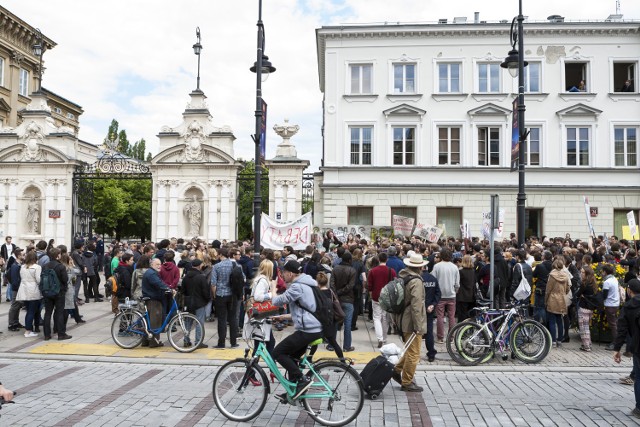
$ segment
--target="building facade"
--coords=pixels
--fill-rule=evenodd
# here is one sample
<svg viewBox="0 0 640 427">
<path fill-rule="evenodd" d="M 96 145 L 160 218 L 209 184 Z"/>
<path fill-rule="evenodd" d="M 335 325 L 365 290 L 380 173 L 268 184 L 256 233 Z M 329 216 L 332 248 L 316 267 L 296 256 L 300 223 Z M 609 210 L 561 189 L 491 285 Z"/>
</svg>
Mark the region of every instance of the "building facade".
<svg viewBox="0 0 640 427">
<path fill-rule="evenodd" d="M 460 236 L 460 224 L 467 219 L 473 235 L 480 235 L 483 213 L 489 211 L 491 194 L 499 194 L 506 233 L 516 231 L 517 172 L 511 173 L 512 104 L 518 93 L 517 80 L 499 66 L 510 48 L 510 22 L 491 23 L 456 19 L 455 23 L 396 25 L 359 25 L 316 29 L 320 87 L 323 94 L 323 164 L 316 180 L 314 224 L 327 226 L 352 225 L 391 226 L 392 214 L 413 217 L 419 222 L 445 225 L 447 235 Z M 524 21 L 526 126 L 529 132 L 526 148 L 526 234 L 587 236 L 583 195 L 598 212 L 592 219 L 596 233 L 622 233 L 627 211 L 640 209 L 640 158 L 637 135 L 640 130 L 640 96 L 637 85 L 640 59 L 640 21 L 567 22 L 557 19 L 543 22 Z"/>
</svg>

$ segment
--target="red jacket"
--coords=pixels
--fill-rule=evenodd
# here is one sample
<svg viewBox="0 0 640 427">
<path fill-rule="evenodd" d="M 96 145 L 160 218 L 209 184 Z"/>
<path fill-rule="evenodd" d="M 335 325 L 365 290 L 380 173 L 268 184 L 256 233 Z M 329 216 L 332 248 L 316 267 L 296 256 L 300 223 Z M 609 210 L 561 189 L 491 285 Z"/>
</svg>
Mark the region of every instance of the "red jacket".
<svg viewBox="0 0 640 427">
<path fill-rule="evenodd" d="M 172 262 L 165 262 L 161 267 L 159 274 L 160 277 L 163 282 L 172 289 L 176 288 L 180 278 L 180 272 L 178 267 Z"/>
<path fill-rule="evenodd" d="M 396 277 L 395 271 L 385 265 L 380 265 L 370 270 L 367 279 L 367 283 L 368 289 L 372 294 L 372 299 L 377 302 L 382 288 L 394 278 Z"/>
</svg>

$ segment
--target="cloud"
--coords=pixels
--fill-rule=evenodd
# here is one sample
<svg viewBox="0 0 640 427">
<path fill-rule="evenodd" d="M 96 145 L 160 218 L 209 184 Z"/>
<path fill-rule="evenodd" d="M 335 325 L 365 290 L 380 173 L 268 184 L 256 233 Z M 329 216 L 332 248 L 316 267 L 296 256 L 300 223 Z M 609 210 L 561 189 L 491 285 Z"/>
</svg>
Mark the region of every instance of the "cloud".
<svg viewBox="0 0 640 427">
<path fill-rule="evenodd" d="M 58 46 L 45 54 L 44 86 L 83 106 L 85 112 L 81 117 L 80 138 L 96 144 L 102 142 L 112 118 L 117 119 L 132 141 L 144 138 L 150 151 L 157 152 L 158 142 L 156 136 L 163 125 L 175 126 L 182 121 L 182 113 L 196 84 L 197 59 L 190 47 L 196 42 L 195 29 L 199 25 L 202 34 L 201 81 L 216 126 L 230 125 L 236 137 L 236 156 L 253 159 L 253 144 L 251 137 L 255 130 L 255 75 L 248 70 L 256 59 L 256 41 L 257 1 L 153 0 L 113 0 L 109 2 L 62 0 L 3 0 L 3 6 L 57 42 Z M 316 27 L 349 23 L 432 22 L 438 19 L 464 15 L 473 21 L 473 12 L 479 11 L 482 20 L 511 19 L 517 12 L 518 3 L 514 0 L 478 4 L 469 0 L 446 2 L 406 0 L 280 0 L 263 0 L 263 17 L 266 33 L 266 53 L 278 70 L 263 83 L 263 96 L 269 106 L 267 158 L 273 157 L 279 138 L 270 128 L 275 124 L 287 118 L 301 129 L 292 141 L 297 145 L 299 156 L 311 160 L 311 171 L 318 169 L 322 151 L 322 95 L 319 90 L 315 35 Z M 544 20 L 550 14 L 561 14 L 568 19 L 603 19 L 615 11 L 614 2 L 592 2 L 586 8 L 583 1 L 571 0 L 564 2 L 539 0 L 524 3 L 524 14 L 533 19 Z M 625 2 L 623 12 L 627 18 L 640 18 L 640 2 Z"/>
</svg>

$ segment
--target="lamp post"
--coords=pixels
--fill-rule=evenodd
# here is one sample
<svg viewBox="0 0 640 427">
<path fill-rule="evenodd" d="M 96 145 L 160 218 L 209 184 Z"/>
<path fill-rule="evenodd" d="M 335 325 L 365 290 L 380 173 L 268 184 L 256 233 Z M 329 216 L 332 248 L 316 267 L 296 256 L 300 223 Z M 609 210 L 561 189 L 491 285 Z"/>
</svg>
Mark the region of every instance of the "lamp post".
<svg viewBox="0 0 640 427">
<path fill-rule="evenodd" d="M 524 67 L 528 65 L 524 58 L 523 25 L 524 18 L 522 12 L 522 0 L 519 0 L 519 14 L 511 23 L 510 35 L 512 48 L 503 62 L 500 67 L 508 69 L 513 78 L 518 77 L 518 100 L 517 104 L 518 118 L 519 145 L 518 160 L 518 183 L 517 206 L 517 230 L 518 246 L 523 249 L 525 241 L 525 203 L 526 199 L 525 186 L 525 160 L 527 132 L 525 128 L 524 80 Z M 514 31 L 514 26 L 517 21 L 517 32 Z M 519 45 L 516 50 L 516 43 Z"/>
<path fill-rule="evenodd" d="M 46 45 L 44 42 L 42 34 L 40 30 L 36 28 L 36 44 L 32 45 L 33 54 L 37 57 L 39 57 L 38 80 L 38 90 L 35 92 L 38 93 L 41 91 L 42 73 L 43 68 L 42 63 L 42 59 L 43 55 L 46 50 Z"/>
<path fill-rule="evenodd" d="M 200 56 L 202 48 L 203 48 L 200 42 L 201 40 L 200 30 L 197 26 L 196 31 L 197 42 L 193 45 L 193 49 L 195 54 L 198 58 L 197 80 L 197 86 L 196 91 L 200 91 Z"/>
<path fill-rule="evenodd" d="M 257 56 L 256 61 L 249 71 L 256 72 L 256 98 L 255 121 L 255 135 L 252 136 L 255 144 L 255 179 L 254 202 L 254 260 L 256 269 L 259 265 L 260 259 L 261 227 L 262 200 L 261 189 L 261 177 L 262 173 L 261 154 L 261 144 L 264 133 L 262 132 L 264 115 L 263 110 L 262 87 L 262 74 L 269 74 L 276 71 L 264 53 L 265 43 L 265 37 L 264 28 L 262 20 L 262 0 L 259 0 L 259 11 L 257 25 L 258 29 L 257 34 Z"/>
</svg>

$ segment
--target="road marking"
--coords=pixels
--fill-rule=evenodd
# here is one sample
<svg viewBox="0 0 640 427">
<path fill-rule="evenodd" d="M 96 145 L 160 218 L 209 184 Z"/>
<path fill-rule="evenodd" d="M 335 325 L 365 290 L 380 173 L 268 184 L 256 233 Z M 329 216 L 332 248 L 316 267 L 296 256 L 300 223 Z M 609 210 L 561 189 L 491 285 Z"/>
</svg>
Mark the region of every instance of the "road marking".
<svg viewBox="0 0 640 427">
<path fill-rule="evenodd" d="M 117 389 L 98 398 L 88 405 L 55 424 L 54 427 L 65 427 L 78 424 L 83 420 L 94 413 L 98 410 L 112 403 L 117 399 L 121 397 L 133 389 L 157 375 L 162 371 L 158 369 L 154 369 L 147 372 Z"/>
<path fill-rule="evenodd" d="M 82 369 L 79 367 L 73 367 L 49 376 L 43 379 L 23 387 L 22 387 L 15 391 L 20 395 L 24 394 L 33 390 L 43 385 L 48 384 L 53 381 L 59 379 L 76 371 Z"/>
</svg>

